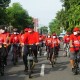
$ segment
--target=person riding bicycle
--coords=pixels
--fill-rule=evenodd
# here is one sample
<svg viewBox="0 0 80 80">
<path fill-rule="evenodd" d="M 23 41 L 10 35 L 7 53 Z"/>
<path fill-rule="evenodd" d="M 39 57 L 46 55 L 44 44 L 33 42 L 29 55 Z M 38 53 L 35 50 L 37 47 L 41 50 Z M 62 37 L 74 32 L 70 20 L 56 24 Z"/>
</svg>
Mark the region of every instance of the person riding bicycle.
<svg viewBox="0 0 80 80">
<path fill-rule="evenodd" d="M 73 34 L 70 35 L 70 62 L 72 70 L 73 72 L 75 68 L 75 57 L 77 53 L 78 55 L 80 48 L 80 35 L 78 34 L 79 32 L 79 28 L 77 27 L 76 26 L 73 30 Z"/>
<path fill-rule="evenodd" d="M 50 47 L 51 41 L 52 39 L 50 34 L 48 34 L 46 40 L 45 38 L 46 50 L 48 52 L 47 55 L 47 59 L 51 58 L 50 57 L 49 54 L 50 56 Z"/>
<path fill-rule="evenodd" d="M 22 52 L 23 60 L 25 68 L 24 71 L 27 71 L 28 69 L 27 61 L 28 51 L 29 53 L 28 48 L 28 39 L 29 31 L 28 33 L 29 29 L 30 28 L 25 28 L 24 31 L 25 32 L 21 35 L 20 42 L 22 48 Z"/>
<path fill-rule="evenodd" d="M 17 63 L 18 59 L 19 54 L 18 53 L 19 41 L 18 29 L 16 28 L 14 28 L 13 31 L 12 35 L 10 37 L 10 41 L 9 41 L 11 45 L 12 48 L 13 46 L 12 52 L 14 53 L 14 48 L 16 50 L 15 52 L 16 60 Z M 13 57 L 12 60 L 13 62 Z M 15 62 L 14 64 L 16 64 Z M 14 55 L 15 54 L 13 54 L 13 55 Z"/>
<path fill-rule="evenodd" d="M 40 33 L 39 36 L 39 41 L 38 50 L 38 54 L 39 52 L 41 57 L 41 55 L 43 44 L 43 37 Z"/>
<path fill-rule="evenodd" d="M 35 29 L 31 28 L 30 28 L 28 32 L 29 32 L 28 39 L 28 45 L 31 45 L 32 50 L 34 54 L 35 59 L 33 60 L 36 62 L 38 62 L 37 56 L 38 54 L 37 48 L 39 44 L 39 33 L 33 30 Z"/>
<path fill-rule="evenodd" d="M 2 27 L 0 30 L 0 73 L 3 77 L 4 73 L 4 64 L 6 64 L 5 58 L 6 60 L 6 54 L 7 56 L 5 49 L 5 45 L 6 41 L 5 43 L 6 37 L 4 34 L 4 29 Z"/>
<path fill-rule="evenodd" d="M 50 49 L 51 47 L 50 54 L 50 62 L 52 60 L 52 56 L 53 54 L 54 64 L 56 60 L 56 58 L 58 55 L 59 47 L 60 41 L 57 37 L 56 33 L 53 33 L 51 42 Z"/>
<path fill-rule="evenodd" d="M 67 56 L 66 48 L 69 46 L 70 38 L 70 32 L 67 32 L 65 36 L 63 37 L 64 49 L 64 50 L 66 54 L 63 55 Z"/>
</svg>

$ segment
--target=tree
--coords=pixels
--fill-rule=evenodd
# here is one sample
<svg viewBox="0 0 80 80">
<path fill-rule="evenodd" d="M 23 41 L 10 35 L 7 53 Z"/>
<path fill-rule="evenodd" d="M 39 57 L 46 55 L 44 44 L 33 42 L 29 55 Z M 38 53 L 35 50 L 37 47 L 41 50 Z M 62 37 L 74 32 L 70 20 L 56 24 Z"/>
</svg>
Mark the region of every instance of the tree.
<svg viewBox="0 0 80 80">
<path fill-rule="evenodd" d="M 0 0 L 0 7 L 4 8 L 8 7 L 10 2 L 12 1 L 10 0 Z"/>
<path fill-rule="evenodd" d="M 8 24 L 10 24 L 14 27 L 16 27 L 20 29 L 24 29 L 24 28 L 29 26 L 29 25 L 33 24 L 33 20 L 32 17 L 30 17 L 27 11 L 23 9 L 23 7 L 18 3 L 13 3 L 12 7 L 7 8 L 6 13 L 7 11 L 8 19 Z"/>
<path fill-rule="evenodd" d="M 62 7 L 63 5 L 63 9 L 61 9 L 61 10 L 57 12 L 55 19 L 56 20 L 51 21 L 50 25 L 50 29 L 52 31 L 50 32 L 55 31 L 55 27 L 57 29 L 59 28 L 62 27 L 67 31 L 72 31 L 75 26 L 80 26 L 80 0 L 61 0 L 62 4 L 63 3 Z M 56 27 L 58 26 L 58 28 Z M 57 30 L 56 30 L 56 31 L 57 31 Z"/>
<path fill-rule="evenodd" d="M 6 7 L 8 7 L 9 6 L 10 0 L 0 0 L 0 25 L 7 25 L 7 20 Z"/>
<path fill-rule="evenodd" d="M 43 25 L 40 29 L 40 33 L 42 34 L 46 34 L 47 36 L 48 32 L 48 27 L 44 26 Z"/>
<path fill-rule="evenodd" d="M 53 34 L 55 32 L 58 34 L 61 32 L 59 24 L 59 21 L 57 19 L 53 19 L 52 22 L 50 22 L 49 26 L 51 34 Z"/>
</svg>

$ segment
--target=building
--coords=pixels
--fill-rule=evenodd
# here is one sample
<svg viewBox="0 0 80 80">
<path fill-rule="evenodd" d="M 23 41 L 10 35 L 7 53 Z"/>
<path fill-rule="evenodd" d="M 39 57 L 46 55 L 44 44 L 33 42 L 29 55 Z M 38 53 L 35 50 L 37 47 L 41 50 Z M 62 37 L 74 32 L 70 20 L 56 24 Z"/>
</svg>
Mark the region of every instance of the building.
<svg viewBox="0 0 80 80">
<path fill-rule="evenodd" d="M 34 31 L 38 31 L 38 18 L 33 18 L 34 26 Z"/>
</svg>

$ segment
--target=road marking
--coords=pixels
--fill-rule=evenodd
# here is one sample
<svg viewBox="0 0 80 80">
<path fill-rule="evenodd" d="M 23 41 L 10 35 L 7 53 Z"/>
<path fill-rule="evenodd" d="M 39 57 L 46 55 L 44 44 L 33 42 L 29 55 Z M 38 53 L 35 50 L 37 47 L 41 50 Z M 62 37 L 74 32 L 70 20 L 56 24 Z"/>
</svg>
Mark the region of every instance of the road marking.
<svg viewBox="0 0 80 80">
<path fill-rule="evenodd" d="M 26 77 L 26 75 L 24 74 L 22 74 L 17 77 Z"/>
<path fill-rule="evenodd" d="M 44 76 L 44 72 L 45 64 L 42 64 L 41 69 L 41 71 L 40 76 Z"/>
<path fill-rule="evenodd" d="M 44 52 L 44 56 L 48 55 L 47 54 L 47 52 Z"/>
</svg>

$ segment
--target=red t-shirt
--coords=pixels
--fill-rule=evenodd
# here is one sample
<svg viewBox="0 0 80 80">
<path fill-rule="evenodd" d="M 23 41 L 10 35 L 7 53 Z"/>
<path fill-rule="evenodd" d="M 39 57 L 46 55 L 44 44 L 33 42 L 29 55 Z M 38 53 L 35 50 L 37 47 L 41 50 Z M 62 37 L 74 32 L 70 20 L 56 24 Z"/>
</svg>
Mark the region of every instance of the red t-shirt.
<svg viewBox="0 0 80 80">
<path fill-rule="evenodd" d="M 71 35 L 70 36 L 70 40 L 72 40 L 72 43 L 73 47 L 69 49 L 71 50 L 69 51 L 76 51 L 80 49 L 79 46 L 80 48 L 80 36 L 77 35 L 77 36 L 73 34 Z"/>
<path fill-rule="evenodd" d="M 29 33 L 28 38 L 28 44 L 32 44 L 39 43 L 39 33 L 37 32 L 31 32 L 33 33 Z"/>
<path fill-rule="evenodd" d="M 27 32 L 21 35 L 20 43 L 28 44 L 28 37 L 29 33 Z"/>
<path fill-rule="evenodd" d="M 0 43 L 3 44 L 5 40 L 4 35 L 5 34 L 0 34 Z"/>
<path fill-rule="evenodd" d="M 12 44 L 16 43 L 14 44 L 19 43 L 19 35 L 13 34 L 10 36 L 10 43 L 14 43 Z"/>
<path fill-rule="evenodd" d="M 50 46 L 52 38 L 47 38 L 45 39 L 46 45 L 46 46 Z"/>
<path fill-rule="evenodd" d="M 65 44 L 66 43 L 69 43 L 70 41 L 70 36 L 64 36 L 63 40 Z"/>
<path fill-rule="evenodd" d="M 61 41 L 57 38 L 52 38 L 50 47 L 52 48 L 57 47 L 59 46 L 60 42 Z"/>
</svg>

